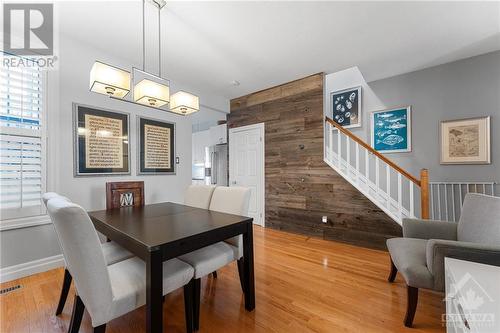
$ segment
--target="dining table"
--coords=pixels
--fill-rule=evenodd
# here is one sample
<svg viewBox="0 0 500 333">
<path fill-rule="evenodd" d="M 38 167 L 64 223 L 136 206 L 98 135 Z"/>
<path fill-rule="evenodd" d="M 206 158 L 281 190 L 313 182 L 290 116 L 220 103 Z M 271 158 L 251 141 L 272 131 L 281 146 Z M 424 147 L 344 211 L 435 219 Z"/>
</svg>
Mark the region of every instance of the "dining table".
<svg viewBox="0 0 500 333">
<path fill-rule="evenodd" d="M 106 210 L 92 211 L 89 215 L 96 229 L 110 239 L 145 261 L 146 265 L 146 332 L 151 333 L 163 332 L 163 262 L 190 252 L 235 236 L 242 235 L 243 241 L 243 284 L 245 307 L 246 311 L 253 311 L 255 306 L 254 266 L 253 247 L 253 218 L 203 209 L 170 202 L 165 202 L 135 206 L 130 206 Z"/>
</svg>

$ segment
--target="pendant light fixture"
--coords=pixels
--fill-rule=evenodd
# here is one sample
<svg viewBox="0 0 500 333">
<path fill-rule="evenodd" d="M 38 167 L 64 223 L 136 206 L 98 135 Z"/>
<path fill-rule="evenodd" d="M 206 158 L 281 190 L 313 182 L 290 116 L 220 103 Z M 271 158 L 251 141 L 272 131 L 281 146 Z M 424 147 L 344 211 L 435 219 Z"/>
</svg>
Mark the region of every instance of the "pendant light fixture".
<svg viewBox="0 0 500 333">
<path fill-rule="evenodd" d="M 171 96 L 171 102 L 170 107 L 171 111 L 181 114 L 185 115 L 199 111 L 199 97 L 183 91 L 179 91 Z"/>
<path fill-rule="evenodd" d="M 92 67 L 90 74 L 90 91 L 108 95 L 117 98 L 123 98 L 130 92 L 130 72 L 118 68 L 98 61 L 96 61 Z"/>
<path fill-rule="evenodd" d="M 155 107 L 161 107 L 169 103 L 170 99 L 169 90 L 169 86 L 158 83 L 147 79 L 144 79 L 134 86 L 134 102 Z"/>
<path fill-rule="evenodd" d="M 161 77 L 161 10 L 166 4 L 166 0 L 150 0 L 158 7 L 158 76 L 145 71 L 145 0 L 143 0 L 142 6 L 143 44 L 143 69 L 132 68 L 132 75 L 127 71 L 118 68 L 99 61 L 95 62 L 90 73 L 90 91 L 107 95 L 112 98 L 118 99 L 129 102 L 155 108 L 163 111 L 167 111 L 182 115 L 185 115 L 199 111 L 199 97 L 181 90 L 170 96 L 170 90 L 169 81 Z M 131 82 L 133 86 L 133 94 L 132 99 L 124 99 L 130 90 Z"/>
</svg>

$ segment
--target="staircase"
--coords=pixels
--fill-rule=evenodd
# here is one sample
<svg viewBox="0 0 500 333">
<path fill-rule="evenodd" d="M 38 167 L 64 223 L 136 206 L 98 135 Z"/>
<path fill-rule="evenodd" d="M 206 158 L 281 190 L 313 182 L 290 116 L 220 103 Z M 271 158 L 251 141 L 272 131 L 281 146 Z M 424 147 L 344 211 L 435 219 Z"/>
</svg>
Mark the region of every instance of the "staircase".
<svg viewBox="0 0 500 333">
<path fill-rule="evenodd" d="M 349 182 L 401 226 L 403 218 L 418 218 L 429 219 L 429 200 L 428 169 L 421 169 L 419 180 L 407 172 L 359 138 L 330 119 L 325 117 L 324 160 L 328 165 Z"/>
</svg>

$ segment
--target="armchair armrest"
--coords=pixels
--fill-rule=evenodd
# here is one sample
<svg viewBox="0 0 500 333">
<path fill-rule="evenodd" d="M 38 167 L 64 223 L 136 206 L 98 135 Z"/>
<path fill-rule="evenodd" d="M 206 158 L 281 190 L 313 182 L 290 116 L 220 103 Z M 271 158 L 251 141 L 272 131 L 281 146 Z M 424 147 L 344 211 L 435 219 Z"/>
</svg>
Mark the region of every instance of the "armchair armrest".
<svg viewBox="0 0 500 333">
<path fill-rule="evenodd" d="M 426 259 L 427 267 L 434 277 L 435 290 L 443 290 L 444 286 L 444 258 L 446 257 L 477 262 L 500 266 L 500 245 L 487 245 L 478 243 L 433 239 L 427 241 L 426 252 Z"/>
<path fill-rule="evenodd" d="M 453 222 L 431 220 L 413 219 L 405 218 L 402 223 L 403 231 L 403 236 L 406 238 L 433 239 L 457 240 L 457 223 Z"/>
</svg>

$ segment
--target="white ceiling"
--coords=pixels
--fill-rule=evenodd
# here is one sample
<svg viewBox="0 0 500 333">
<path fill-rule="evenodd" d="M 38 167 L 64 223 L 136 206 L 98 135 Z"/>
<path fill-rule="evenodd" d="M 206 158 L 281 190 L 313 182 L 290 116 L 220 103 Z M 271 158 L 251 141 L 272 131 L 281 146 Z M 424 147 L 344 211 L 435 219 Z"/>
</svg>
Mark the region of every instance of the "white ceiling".
<svg viewBox="0 0 500 333">
<path fill-rule="evenodd" d="M 355 66 L 359 67 L 368 82 L 500 49 L 500 2 L 257 2 L 192 2 L 170 1 L 162 11 L 162 64 L 164 77 L 230 98 L 236 97 L 318 72 L 333 72 Z M 142 1 L 89 2 L 59 3 L 59 29 L 65 35 L 135 63 L 142 63 Z M 151 4 L 147 3 L 148 70 L 156 69 L 156 13 Z M 233 80 L 241 82 L 239 86 L 230 85 Z"/>
</svg>

